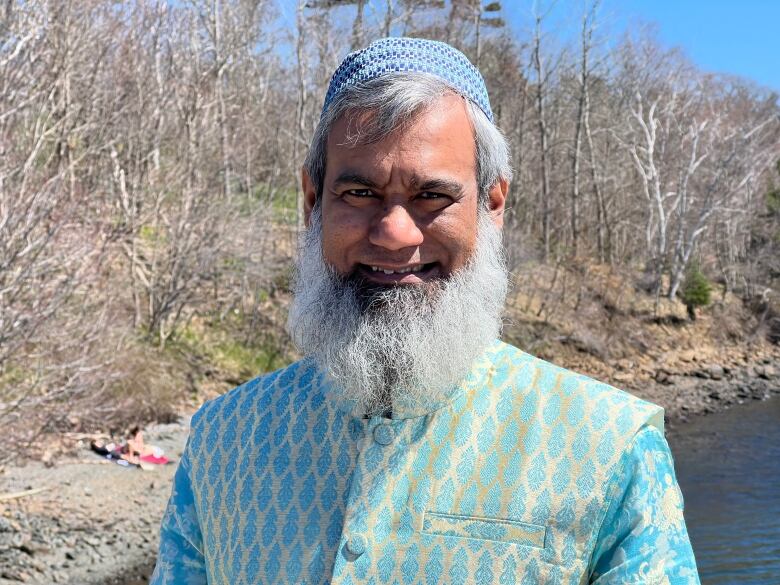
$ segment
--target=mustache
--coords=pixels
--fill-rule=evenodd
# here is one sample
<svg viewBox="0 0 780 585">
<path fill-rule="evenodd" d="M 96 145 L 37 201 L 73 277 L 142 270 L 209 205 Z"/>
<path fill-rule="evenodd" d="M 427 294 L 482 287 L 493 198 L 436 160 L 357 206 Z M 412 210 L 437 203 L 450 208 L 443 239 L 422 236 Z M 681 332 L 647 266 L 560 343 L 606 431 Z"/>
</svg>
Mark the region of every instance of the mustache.
<svg viewBox="0 0 780 585">
<path fill-rule="evenodd" d="M 367 279 L 360 271 L 354 271 L 341 278 L 340 284 L 344 289 L 354 296 L 360 307 L 365 312 L 371 312 L 384 306 L 388 303 L 397 299 L 400 289 L 405 289 L 407 295 L 416 295 L 421 302 L 433 302 L 438 294 L 442 289 L 446 281 L 446 277 L 434 277 L 427 281 L 415 284 L 390 284 L 380 283 Z"/>
</svg>

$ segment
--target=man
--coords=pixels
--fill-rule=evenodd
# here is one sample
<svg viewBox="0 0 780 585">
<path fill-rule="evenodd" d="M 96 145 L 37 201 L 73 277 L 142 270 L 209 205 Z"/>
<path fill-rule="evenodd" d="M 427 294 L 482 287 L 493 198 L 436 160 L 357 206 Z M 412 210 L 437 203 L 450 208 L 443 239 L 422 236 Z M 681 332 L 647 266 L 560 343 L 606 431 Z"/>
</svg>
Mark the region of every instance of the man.
<svg viewBox="0 0 780 585">
<path fill-rule="evenodd" d="M 659 407 L 580 375 L 559 368 L 497 341 L 508 280 L 499 236 L 511 172 L 506 142 L 494 125 L 483 78 L 462 54 L 445 44 L 417 39 L 383 39 L 346 58 L 333 77 L 303 173 L 307 230 L 301 250 L 289 328 L 305 359 L 212 400 L 196 413 L 162 527 L 160 553 L 152 583 L 478 583 L 610 583 L 699 583 Z"/>
</svg>

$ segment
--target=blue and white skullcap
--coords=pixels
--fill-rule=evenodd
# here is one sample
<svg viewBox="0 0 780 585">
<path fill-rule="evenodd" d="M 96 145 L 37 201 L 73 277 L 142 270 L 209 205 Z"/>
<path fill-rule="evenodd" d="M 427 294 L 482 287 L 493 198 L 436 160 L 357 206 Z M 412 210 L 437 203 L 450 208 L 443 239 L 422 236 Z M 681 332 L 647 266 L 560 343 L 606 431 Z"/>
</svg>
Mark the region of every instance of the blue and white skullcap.
<svg viewBox="0 0 780 585">
<path fill-rule="evenodd" d="M 465 55 L 446 43 L 418 38 L 393 37 L 376 40 L 364 49 L 349 54 L 333 74 L 322 110 L 323 116 L 332 102 L 345 87 L 376 78 L 386 73 L 397 72 L 412 72 L 432 74 L 444 81 L 458 93 L 474 102 L 486 115 L 492 123 L 493 117 L 484 80 L 477 68 L 473 66 Z"/>
</svg>

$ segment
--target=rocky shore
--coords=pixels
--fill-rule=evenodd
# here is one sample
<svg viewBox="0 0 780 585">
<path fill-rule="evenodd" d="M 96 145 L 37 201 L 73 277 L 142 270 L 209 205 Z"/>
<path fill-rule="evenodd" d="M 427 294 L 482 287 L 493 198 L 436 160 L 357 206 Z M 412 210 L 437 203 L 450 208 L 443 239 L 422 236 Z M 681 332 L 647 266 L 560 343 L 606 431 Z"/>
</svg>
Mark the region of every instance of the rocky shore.
<svg viewBox="0 0 780 585">
<path fill-rule="evenodd" d="M 27 465 L 7 468 L 0 475 L 0 494 L 15 494 L 13 498 L 0 500 L 0 585 L 32 584 L 115 585 L 138 585 L 147 583 L 153 567 L 158 541 L 158 526 L 169 492 L 175 464 L 149 472 L 123 467 L 94 456 L 84 444 L 75 455 L 55 461 L 31 462 Z M 693 417 L 711 413 L 752 400 L 765 400 L 780 393 L 780 359 L 774 355 L 759 356 L 756 362 L 736 359 L 715 361 L 711 357 L 684 352 L 674 357 L 674 362 L 657 364 L 652 367 L 628 362 L 619 364 L 609 378 L 612 383 L 665 407 L 669 432 Z M 187 436 L 188 422 L 185 418 L 181 423 L 148 427 L 144 434 L 148 442 L 163 447 L 168 455 L 178 460 Z"/>
<path fill-rule="evenodd" d="M 15 496 L 0 502 L 0 584 L 6 585 L 18 583 L 92 585 L 147 583 L 156 554 L 160 518 L 169 495 L 175 464 L 169 464 L 152 471 L 122 466 L 94 455 L 86 444 L 75 455 L 46 462 L 34 461 L 22 467 L 8 467 L 0 476 L 0 494 Z M 158 425 L 144 430 L 147 441 L 163 448 L 175 460 L 181 455 L 188 429 L 188 420 L 178 424 Z"/>
<path fill-rule="evenodd" d="M 727 362 L 704 359 L 692 352 L 682 352 L 677 365 L 658 365 L 649 377 L 633 374 L 613 376 L 613 383 L 634 394 L 664 407 L 667 432 L 674 432 L 674 428 L 694 417 L 710 414 L 753 400 L 766 400 L 780 393 L 780 356 L 769 354 L 751 363 L 738 359 Z M 625 369 L 630 369 L 634 364 L 628 364 Z"/>
</svg>

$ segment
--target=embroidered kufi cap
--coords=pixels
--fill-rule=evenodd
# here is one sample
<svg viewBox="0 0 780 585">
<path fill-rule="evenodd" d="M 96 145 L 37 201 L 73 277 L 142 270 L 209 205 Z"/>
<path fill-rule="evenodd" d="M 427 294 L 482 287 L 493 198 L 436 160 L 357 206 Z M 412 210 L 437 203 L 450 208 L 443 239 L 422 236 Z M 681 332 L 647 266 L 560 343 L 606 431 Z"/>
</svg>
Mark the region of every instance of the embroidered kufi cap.
<svg viewBox="0 0 780 585">
<path fill-rule="evenodd" d="M 458 93 L 474 102 L 486 115 L 492 123 L 493 117 L 484 80 L 477 68 L 473 66 L 465 55 L 446 43 L 418 38 L 392 37 L 375 41 L 365 48 L 349 54 L 339 66 L 331 79 L 322 110 L 323 116 L 333 101 L 344 88 L 379 77 L 384 74 L 394 72 L 411 72 L 432 74 L 442 80 Z"/>
</svg>

